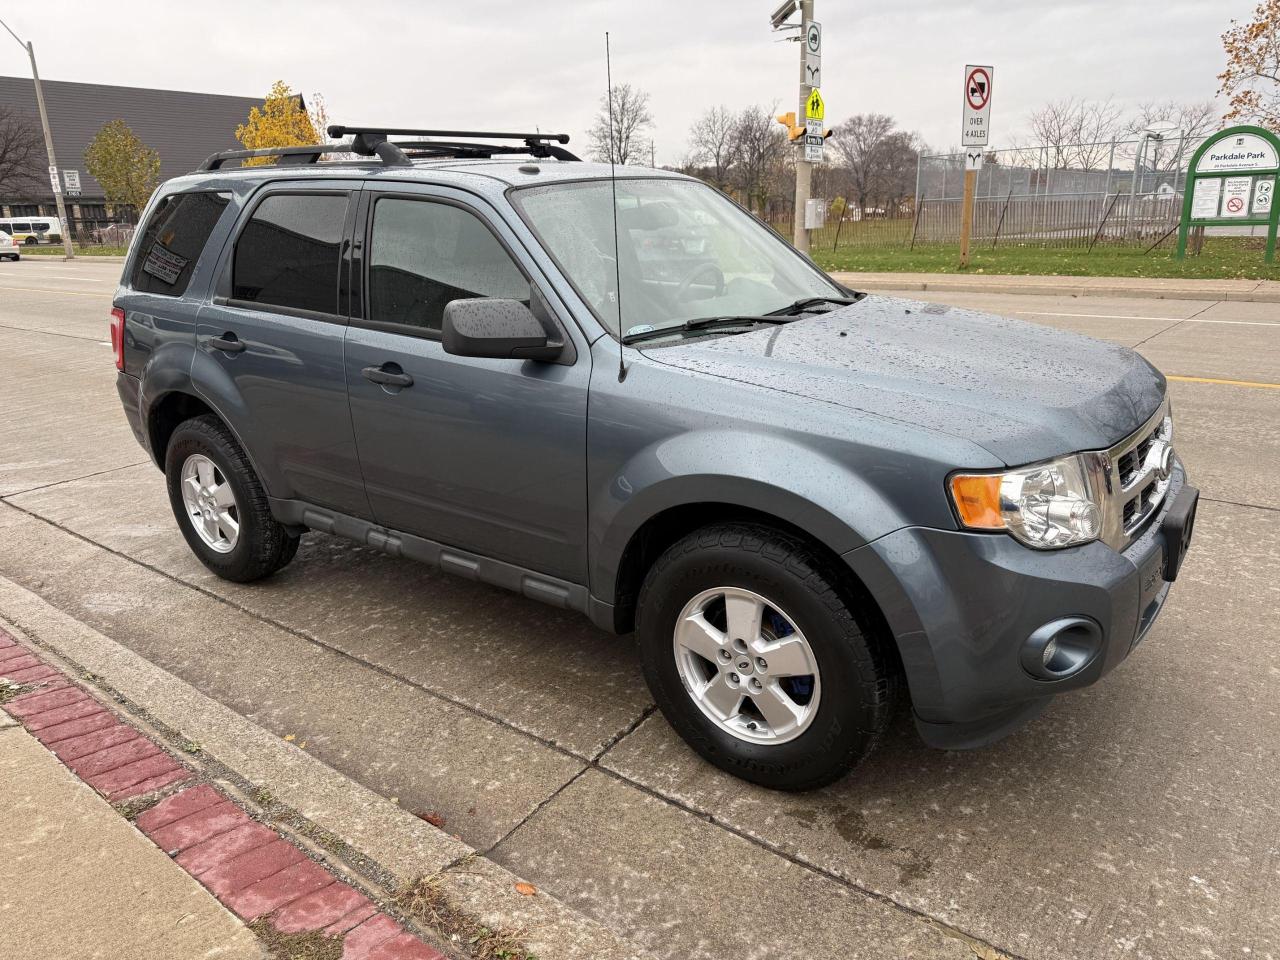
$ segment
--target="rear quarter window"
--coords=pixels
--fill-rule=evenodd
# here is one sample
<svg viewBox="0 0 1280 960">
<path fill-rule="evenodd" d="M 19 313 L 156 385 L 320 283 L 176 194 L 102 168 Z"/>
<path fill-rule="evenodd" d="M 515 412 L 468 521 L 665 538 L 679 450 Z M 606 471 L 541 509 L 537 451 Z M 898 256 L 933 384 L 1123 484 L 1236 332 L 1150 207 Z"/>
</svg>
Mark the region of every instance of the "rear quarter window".
<svg viewBox="0 0 1280 960">
<path fill-rule="evenodd" d="M 216 224 L 230 202 L 231 194 L 219 192 L 193 192 L 168 195 L 158 203 L 140 237 L 129 283 L 135 291 L 176 297 L 185 293 L 200 255 Z"/>
</svg>

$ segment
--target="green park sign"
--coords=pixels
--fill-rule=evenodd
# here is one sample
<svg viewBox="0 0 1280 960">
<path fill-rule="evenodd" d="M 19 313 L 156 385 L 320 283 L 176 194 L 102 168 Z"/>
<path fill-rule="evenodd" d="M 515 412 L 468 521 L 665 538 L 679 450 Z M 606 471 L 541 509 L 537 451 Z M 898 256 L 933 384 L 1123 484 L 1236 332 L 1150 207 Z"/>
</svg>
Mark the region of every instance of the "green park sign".
<svg viewBox="0 0 1280 960">
<path fill-rule="evenodd" d="M 1264 225 L 1268 227 L 1265 258 L 1268 263 L 1274 261 L 1280 205 L 1273 203 L 1280 167 L 1280 138 L 1265 128 L 1254 126 L 1236 126 L 1214 135 L 1197 150 L 1190 163 L 1178 237 L 1177 258 L 1184 259 L 1190 228 L 1205 226 L 1241 226 Z"/>
</svg>

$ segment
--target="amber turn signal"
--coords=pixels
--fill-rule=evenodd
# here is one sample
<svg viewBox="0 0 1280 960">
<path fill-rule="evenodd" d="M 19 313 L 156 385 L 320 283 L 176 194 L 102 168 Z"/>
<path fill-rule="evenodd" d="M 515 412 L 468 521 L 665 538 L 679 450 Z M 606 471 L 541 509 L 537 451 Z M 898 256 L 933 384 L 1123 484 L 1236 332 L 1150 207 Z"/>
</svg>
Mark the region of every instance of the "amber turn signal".
<svg viewBox="0 0 1280 960">
<path fill-rule="evenodd" d="M 954 475 L 950 481 L 951 495 L 961 522 L 965 527 L 977 529 L 1003 529 L 1006 525 L 1000 509 L 1000 492 L 1002 476 L 989 475 Z"/>
</svg>

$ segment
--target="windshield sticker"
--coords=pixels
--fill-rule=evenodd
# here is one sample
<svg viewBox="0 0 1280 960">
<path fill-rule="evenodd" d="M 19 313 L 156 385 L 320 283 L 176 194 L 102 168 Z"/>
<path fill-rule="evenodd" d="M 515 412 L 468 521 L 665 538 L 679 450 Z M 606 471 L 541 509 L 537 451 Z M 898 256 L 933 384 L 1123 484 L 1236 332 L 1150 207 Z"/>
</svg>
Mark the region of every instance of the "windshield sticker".
<svg viewBox="0 0 1280 960">
<path fill-rule="evenodd" d="M 635 335 L 648 333 L 656 329 L 653 325 L 647 324 L 639 324 L 626 329 L 625 336 L 629 337 Z"/>
<path fill-rule="evenodd" d="M 189 262 L 188 258 L 181 257 L 167 248 L 162 244 L 157 242 L 152 245 L 143 265 L 143 271 L 156 277 L 167 284 L 172 285 L 176 283 L 182 271 Z"/>
</svg>

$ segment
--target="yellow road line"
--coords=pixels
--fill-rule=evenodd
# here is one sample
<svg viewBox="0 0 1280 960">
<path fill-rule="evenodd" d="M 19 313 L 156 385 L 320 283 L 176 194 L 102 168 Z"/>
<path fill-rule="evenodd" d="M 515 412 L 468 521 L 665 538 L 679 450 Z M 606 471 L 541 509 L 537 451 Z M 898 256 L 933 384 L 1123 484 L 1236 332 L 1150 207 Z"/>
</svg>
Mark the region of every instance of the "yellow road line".
<svg viewBox="0 0 1280 960">
<path fill-rule="evenodd" d="M 99 292 L 95 293 L 79 291 L 72 291 L 52 290 L 40 288 L 31 288 L 0 285 L 0 290 L 8 290 L 15 291 L 44 293 L 56 295 L 63 295 L 82 296 L 100 298 L 110 298 L 105 292 Z"/>
<path fill-rule="evenodd" d="M 1172 381 L 1236 386 L 1252 388 L 1271 389 L 1280 389 L 1280 383 L 1261 382 L 1225 379 L 1170 375 L 1166 375 L 1166 379 Z"/>
</svg>

